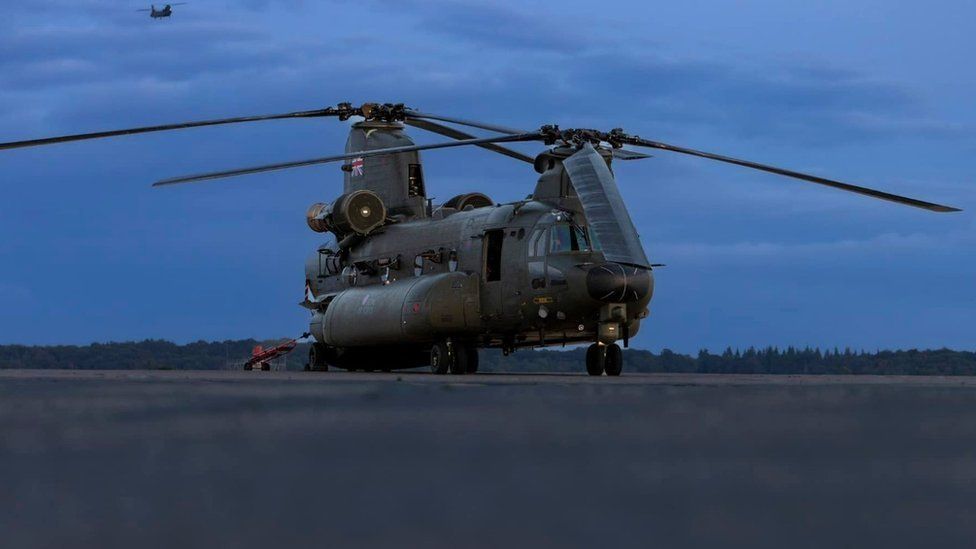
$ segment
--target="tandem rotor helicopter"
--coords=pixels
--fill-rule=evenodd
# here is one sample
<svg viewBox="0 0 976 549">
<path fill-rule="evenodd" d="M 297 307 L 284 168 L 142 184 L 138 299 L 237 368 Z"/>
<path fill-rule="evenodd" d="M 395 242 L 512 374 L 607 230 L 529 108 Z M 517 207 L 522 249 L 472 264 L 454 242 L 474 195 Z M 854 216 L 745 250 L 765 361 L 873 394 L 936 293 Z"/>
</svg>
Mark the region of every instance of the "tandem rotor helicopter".
<svg viewBox="0 0 976 549">
<path fill-rule="evenodd" d="M 584 364 L 589 375 L 620 375 L 624 363 L 619 341 L 626 347 L 649 313 L 655 265 L 648 260 L 611 169 L 612 161 L 642 159 L 649 155 L 625 147 L 663 150 L 741 166 L 936 212 L 954 212 L 958 209 L 785 169 L 645 139 L 620 130 L 565 129 L 550 125 L 524 130 L 417 111 L 400 104 L 339 104 L 335 107 L 271 115 L 201 121 L 2 143 L 0 150 L 114 136 L 265 120 L 334 117 L 342 121 L 355 117 L 342 155 L 166 179 L 153 184 L 165 186 L 342 161 L 344 192 L 332 202 L 309 206 L 305 217 L 311 230 L 328 236 L 305 263 L 305 300 L 300 304 L 310 311 L 310 332 L 313 338 L 307 370 L 368 370 L 429 366 L 435 374 L 477 372 L 479 348 L 501 348 L 506 355 L 518 348 L 590 343 Z M 435 206 L 428 197 L 419 151 L 473 145 L 531 165 L 539 175 L 532 193 L 524 200 L 500 205 L 481 192 L 463 193 Z M 417 146 L 405 132 L 406 125 L 439 134 L 453 141 Z M 535 141 L 548 147 L 532 158 L 502 144 Z M 458 126 L 492 132 L 490 137 L 476 137 Z"/>
<path fill-rule="evenodd" d="M 181 2 L 177 3 L 167 4 L 162 8 L 158 10 L 152 4 L 150 9 L 141 9 L 135 10 L 141 12 L 150 12 L 150 17 L 153 19 L 159 19 L 171 17 L 173 12 L 172 7 L 175 6 L 188 4 L 185 2 Z"/>
</svg>

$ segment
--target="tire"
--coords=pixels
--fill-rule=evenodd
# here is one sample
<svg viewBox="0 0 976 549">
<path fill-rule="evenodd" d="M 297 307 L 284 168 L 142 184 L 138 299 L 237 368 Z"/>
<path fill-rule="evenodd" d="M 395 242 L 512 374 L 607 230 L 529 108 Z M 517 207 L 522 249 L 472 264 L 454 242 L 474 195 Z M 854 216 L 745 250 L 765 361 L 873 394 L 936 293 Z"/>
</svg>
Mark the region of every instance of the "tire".
<svg viewBox="0 0 976 549">
<path fill-rule="evenodd" d="M 608 376 L 618 376 L 622 373 L 623 361 L 622 351 L 618 344 L 612 344 L 606 347 L 604 366 L 605 371 Z"/>
<path fill-rule="evenodd" d="M 469 361 L 470 355 L 468 350 L 470 346 L 466 344 L 458 343 L 453 343 L 453 358 L 450 369 L 450 373 L 456 375 L 463 375 L 469 372 Z"/>
<path fill-rule="evenodd" d="M 466 345 L 465 349 L 467 353 L 467 357 L 466 374 L 473 374 L 478 372 L 479 364 L 479 353 L 478 348 L 474 345 Z"/>
<path fill-rule="evenodd" d="M 270 364 L 268 363 L 263 363 L 261 366 L 261 371 L 270 371 Z"/>
<path fill-rule="evenodd" d="M 328 371 L 329 366 L 327 358 L 328 356 L 328 350 L 325 345 L 316 342 L 312 344 L 309 350 L 309 359 L 307 369 L 313 371 Z"/>
<path fill-rule="evenodd" d="M 448 347 L 446 342 L 439 342 L 432 347 L 430 355 L 430 365 L 432 373 L 439 375 L 445 375 L 451 368 L 452 362 Z"/>
<path fill-rule="evenodd" d="M 599 376 L 603 374 L 606 355 L 606 351 L 605 347 L 598 344 L 593 344 L 587 349 L 586 358 L 586 365 L 587 373 L 592 376 Z"/>
</svg>

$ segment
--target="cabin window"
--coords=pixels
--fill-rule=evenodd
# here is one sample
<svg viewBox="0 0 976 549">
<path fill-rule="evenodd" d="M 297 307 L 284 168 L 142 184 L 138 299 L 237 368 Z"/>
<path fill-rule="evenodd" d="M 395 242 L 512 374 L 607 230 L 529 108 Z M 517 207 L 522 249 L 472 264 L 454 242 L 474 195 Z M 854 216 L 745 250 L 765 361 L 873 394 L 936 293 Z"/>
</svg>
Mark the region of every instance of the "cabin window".
<svg viewBox="0 0 976 549">
<path fill-rule="evenodd" d="M 484 275 L 486 281 L 497 281 L 501 279 L 502 248 L 503 246 L 504 230 L 498 229 L 486 231 L 484 241 Z"/>
</svg>

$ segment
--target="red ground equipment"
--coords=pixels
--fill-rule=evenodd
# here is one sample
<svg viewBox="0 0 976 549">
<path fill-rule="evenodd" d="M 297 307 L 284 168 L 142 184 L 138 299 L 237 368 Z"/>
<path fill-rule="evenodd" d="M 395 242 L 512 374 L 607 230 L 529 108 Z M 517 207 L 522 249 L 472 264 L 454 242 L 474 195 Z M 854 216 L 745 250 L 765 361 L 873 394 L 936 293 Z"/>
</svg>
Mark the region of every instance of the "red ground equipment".
<svg viewBox="0 0 976 549">
<path fill-rule="evenodd" d="M 310 335 L 307 333 L 298 338 L 288 340 L 268 349 L 264 349 L 260 344 L 254 347 L 251 358 L 244 364 L 244 370 L 249 370 L 259 369 L 265 371 L 270 370 L 270 364 L 272 360 L 286 355 L 295 349 L 298 339 L 306 338 Z"/>
</svg>

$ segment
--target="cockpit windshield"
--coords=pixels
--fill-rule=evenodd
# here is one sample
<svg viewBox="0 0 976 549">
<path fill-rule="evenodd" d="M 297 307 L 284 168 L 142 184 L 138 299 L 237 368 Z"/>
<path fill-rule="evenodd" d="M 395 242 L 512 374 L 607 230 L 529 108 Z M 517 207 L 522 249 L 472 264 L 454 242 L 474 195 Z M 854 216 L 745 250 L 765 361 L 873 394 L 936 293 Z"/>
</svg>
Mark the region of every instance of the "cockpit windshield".
<svg viewBox="0 0 976 549">
<path fill-rule="evenodd" d="M 562 253 L 584 251 L 599 250 L 599 243 L 593 240 L 586 227 L 573 224 L 563 223 L 559 223 L 552 226 L 550 230 L 550 253 Z"/>
</svg>

